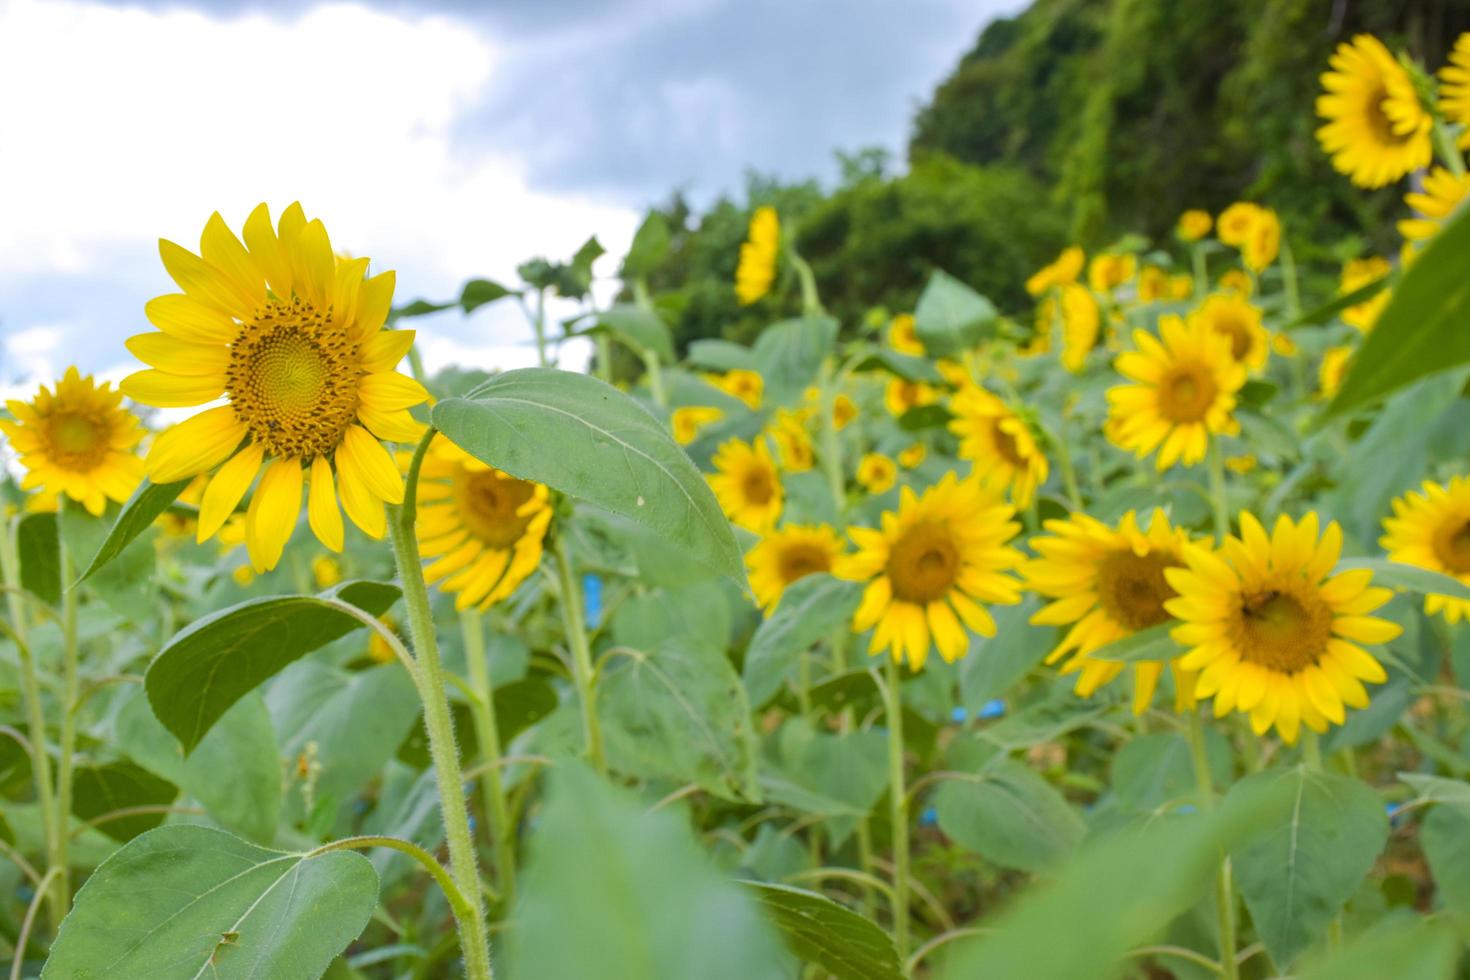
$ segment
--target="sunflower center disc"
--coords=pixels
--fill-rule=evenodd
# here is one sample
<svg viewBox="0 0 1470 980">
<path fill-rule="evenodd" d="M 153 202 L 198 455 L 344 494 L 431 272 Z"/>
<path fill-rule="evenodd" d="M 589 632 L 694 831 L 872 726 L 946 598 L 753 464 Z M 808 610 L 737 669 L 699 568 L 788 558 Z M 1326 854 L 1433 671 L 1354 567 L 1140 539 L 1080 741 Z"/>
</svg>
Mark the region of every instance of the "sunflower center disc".
<svg viewBox="0 0 1470 980">
<path fill-rule="evenodd" d="M 808 545 L 797 545 L 787 549 L 782 553 L 779 564 L 781 577 L 787 585 L 808 575 L 830 570 L 830 562 L 828 554 L 820 548 Z"/>
<path fill-rule="evenodd" d="M 1199 365 L 1190 364 L 1174 368 L 1163 378 L 1159 388 L 1161 413 L 1173 423 L 1193 423 L 1203 420 L 1215 398 L 1217 390 L 1213 377 Z"/>
<path fill-rule="evenodd" d="M 1452 521 L 1434 540 L 1434 551 L 1436 555 L 1450 571 L 1458 575 L 1470 573 L 1470 520 L 1463 520 L 1457 523 Z"/>
<path fill-rule="evenodd" d="M 531 521 L 531 516 L 518 513 L 534 494 L 534 486 L 530 483 L 487 470 L 469 473 L 457 480 L 456 495 L 465 525 L 478 539 L 493 549 L 502 550 L 509 548 L 521 538 Z"/>
<path fill-rule="evenodd" d="M 1155 553 L 1140 557 L 1130 550 L 1116 552 L 1103 560 L 1098 568 L 1097 589 L 1101 606 L 1114 621 L 1132 631 L 1139 631 L 1166 621 L 1170 618 L 1163 604 L 1177 595 L 1165 579 L 1164 570 L 1169 567 L 1178 567 L 1180 563 L 1169 556 Z"/>
<path fill-rule="evenodd" d="M 1317 596 L 1282 590 L 1269 590 L 1243 598 L 1240 616 L 1240 648 L 1246 660 L 1284 673 L 1295 673 L 1316 663 L 1325 650 L 1331 635 L 1331 610 Z"/>
<path fill-rule="evenodd" d="M 49 427 L 50 454 L 57 464 L 70 469 L 85 469 L 90 464 L 99 463 L 106 450 L 105 429 L 98 421 L 84 414 L 75 412 L 62 412 L 52 418 Z"/>
<path fill-rule="evenodd" d="M 773 475 L 767 467 L 752 467 L 744 474 L 741 484 L 743 496 L 751 503 L 757 505 L 764 505 L 770 503 L 775 491 Z"/>
<path fill-rule="evenodd" d="M 886 569 L 896 597 L 903 601 L 926 604 L 944 597 L 957 580 L 960 563 L 959 551 L 948 529 L 939 524 L 924 524 L 910 529 L 892 547 Z"/>
</svg>

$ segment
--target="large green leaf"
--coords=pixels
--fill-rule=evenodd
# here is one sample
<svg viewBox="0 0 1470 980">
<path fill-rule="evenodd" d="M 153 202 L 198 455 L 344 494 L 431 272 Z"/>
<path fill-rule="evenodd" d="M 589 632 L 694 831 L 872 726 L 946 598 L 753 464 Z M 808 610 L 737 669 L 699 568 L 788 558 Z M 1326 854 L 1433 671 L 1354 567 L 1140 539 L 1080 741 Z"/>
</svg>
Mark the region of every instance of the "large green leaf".
<svg viewBox="0 0 1470 980">
<path fill-rule="evenodd" d="M 804 961 L 818 965 L 838 980 L 899 980 L 904 975 L 897 954 L 887 934 L 873 922 L 820 894 L 788 886 L 745 880 L 744 885 L 752 891 L 793 952 Z"/>
<path fill-rule="evenodd" d="M 1230 852 L 1240 889 L 1264 945 L 1275 963 L 1285 968 L 1318 940 L 1369 872 L 1387 840 L 1388 822 L 1381 800 L 1369 786 L 1346 776 L 1299 766 L 1253 774 L 1233 786 L 1226 799 L 1281 786 L 1293 798 L 1291 808 L 1278 819 L 1262 826 L 1262 836 Z"/>
<path fill-rule="evenodd" d="M 86 556 L 109 554 L 108 560 L 102 563 L 93 562 L 97 569 L 87 578 L 92 592 L 120 615 L 140 625 L 151 622 L 157 615 L 159 598 L 154 582 L 157 562 L 153 538 L 155 533 L 138 515 L 127 520 L 127 506 L 109 527 L 105 518 L 94 517 L 81 507 L 68 501 L 64 503 L 59 518 L 61 541 L 70 560 L 80 560 Z M 125 534 L 118 531 L 120 525 L 128 526 Z"/>
<path fill-rule="evenodd" d="M 289 596 L 256 598 L 203 617 L 172 637 L 149 666 L 144 682 L 154 714 L 181 742 L 186 753 L 192 751 L 215 722 L 245 694 L 300 657 L 364 625 L 336 604 L 343 601 L 375 616 L 387 610 L 399 596 L 396 585 L 359 581 L 344 584 L 320 596 Z"/>
<path fill-rule="evenodd" d="M 915 331 L 926 350 L 936 356 L 949 356 L 972 348 L 982 340 L 992 328 L 997 315 L 994 305 L 985 297 L 941 270 L 935 269 L 921 294 L 915 309 Z"/>
<path fill-rule="evenodd" d="M 926 358 L 903 354 L 887 348 L 875 347 L 852 369 L 859 372 L 879 370 L 888 372 L 907 381 L 939 384 L 944 380 L 931 361 Z"/>
<path fill-rule="evenodd" d="M 593 315 L 591 326 L 585 329 L 584 333 L 608 332 L 641 355 L 654 354 L 665 364 L 676 360 L 673 347 L 672 336 L 667 325 L 653 310 L 630 304 L 619 304 Z"/>
<path fill-rule="evenodd" d="M 1461 949 L 1453 928 L 1445 922 L 1430 922 L 1413 915 L 1400 922 L 1378 924 L 1297 974 L 1299 980 L 1450 980 L 1459 975 L 1455 969 Z"/>
<path fill-rule="evenodd" d="M 46 603 L 55 605 L 60 602 L 62 587 L 60 540 L 57 517 L 54 513 L 35 513 L 24 516 L 16 529 L 16 544 L 22 587 Z"/>
<path fill-rule="evenodd" d="M 838 735 L 816 731 L 804 718 L 787 719 L 777 739 L 778 758 L 762 767 L 762 787 L 772 801 L 824 819 L 829 841 L 837 848 L 857 826 L 857 821 L 871 813 L 887 786 L 887 736 L 871 728 Z"/>
<path fill-rule="evenodd" d="M 173 483 L 157 484 L 145 480 L 122 507 L 111 528 L 95 552 L 89 555 L 73 555 L 73 561 L 79 565 L 85 559 L 87 563 L 78 580 L 86 580 L 119 555 L 128 545 L 151 525 L 178 497 L 191 481 L 185 479 Z"/>
<path fill-rule="evenodd" d="M 1470 784 L 1464 781 L 1426 774 L 1402 772 L 1399 775 L 1400 780 L 1414 788 L 1422 799 L 1438 803 L 1445 803 L 1462 809 L 1470 814 Z"/>
<path fill-rule="evenodd" d="M 799 401 L 807 388 L 815 381 L 824 359 L 830 354 L 838 333 L 838 322 L 830 316 L 810 316 L 778 322 L 768 327 L 757 337 L 752 349 L 760 373 L 764 381 L 765 401 L 771 404 L 783 404 Z"/>
<path fill-rule="evenodd" d="M 1149 661 L 1167 661 L 1181 656 L 1185 651 L 1171 638 L 1171 631 L 1179 625 L 1171 621 L 1153 626 L 1108 644 L 1090 653 L 1089 658 L 1129 663 Z"/>
<path fill-rule="evenodd" d="M 377 876 L 367 858 L 345 851 L 312 856 L 268 850 L 212 828 L 179 825 L 159 828 L 137 837 L 105 861 L 80 890 L 42 971 L 43 980 L 95 977 L 110 980 L 193 980 L 206 976 L 223 980 L 315 980 L 366 925 L 377 900 Z"/>
<path fill-rule="evenodd" d="M 178 789 L 172 783 L 133 763 L 126 760 L 79 768 L 73 775 L 72 814 L 85 822 L 126 810 L 141 807 L 157 807 L 172 803 L 178 795 Z M 103 821 L 96 826 L 101 832 L 119 841 L 127 841 L 164 822 L 165 814 L 161 812 L 142 812 Z"/>
<path fill-rule="evenodd" d="M 788 672 L 805 651 L 848 621 L 861 600 L 862 588 L 860 584 L 841 580 L 827 574 L 813 574 L 799 580 L 788 587 L 772 614 L 760 624 L 748 647 L 743 667 L 743 678 L 752 707 L 761 707 L 778 693 Z"/>
<path fill-rule="evenodd" d="M 1022 604 L 994 609 L 997 630 L 992 638 L 972 635 L 969 653 L 959 662 L 958 671 L 962 704 L 971 712 L 980 710 L 986 703 L 1011 691 L 1017 683 L 1042 661 L 1057 640 L 1052 630 L 1031 627 L 1028 622 L 1040 605 L 1034 597 L 1028 597 Z"/>
<path fill-rule="evenodd" d="M 650 210 L 635 234 L 622 264 L 620 277 L 626 280 L 645 278 L 655 270 L 669 250 L 671 238 L 667 222 L 659 212 Z"/>
<path fill-rule="evenodd" d="M 744 370 L 755 370 L 760 364 L 754 353 L 748 348 L 732 342 L 718 339 L 702 339 L 691 342 L 688 351 L 688 362 L 697 367 L 715 371 Z"/>
<path fill-rule="evenodd" d="M 1461 208 L 1404 272 L 1389 301 L 1351 363 L 1350 369 L 1327 412 L 1328 417 L 1338 416 L 1368 404 L 1427 375 L 1453 368 L 1470 360 L 1470 333 L 1463 326 L 1470 318 L 1470 277 L 1465 276 L 1465 256 L 1470 253 L 1470 208 Z"/>
<path fill-rule="evenodd" d="M 952 839 L 997 865 L 1029 871 L 1051 870 L 1070 855 L 1085 835 L 1086 828 L 1080 816 L 1055 789 L 1028 767 L 1010 758 L 999 759 L 974 777 L 946 779 L 934 796 L 940 829 Z"/>
<path fill-rule="evenodd" d="M 1304 313 L 1280 326 L 1279 330 L 1291 330 L 1305 326 L 1323 325 L 1335 319 L 1345 310 L 1370 300 L 1382 290 L 1391 286 L 1397 277 L 1397 272 L 1391 272 L 1347 293 L 1339 295 L 1314 309 Z"/>
<path fill-rule="evenodd" d="M 473 392 L 473 397 L 446 399 L 433 408 L 433 424 L 469 454 L 518 478 L 535 481 L 641 523 L 710 566 L 744 582 L 743 560 L 732 531 L 703 476 L 660 423 L 625 394 L 599 380 L 585 375 L 543 368 L 529 368 L 500 374 Z"/>
<path fill-rule="evenodd" d="M 460 304 L 465 314 L 469 314 L 480 307 L 496 300 L 513 295 L 513 291 L 496 282 L 484 279 L 474 279 L 467 282 L 461 291 Z"/>
<path fill-rule="evenodd" d="M 1126 810 L 1147 814 L 1173 803 L 1197 801 L 1197 783 L 1189 744 L 1183 736 L 1175 733 L 1154 733 L 1135 737 L 1123 744 L 1113 756 L 1111 785 L 1120 805 Z M 1207 752 L 1216 783 L 1227 784 L 1231 779 L 1230 742 L 1213 726 L 1206 731 Z"/>
<path fill-rule="evenodd" d="M 685 816 L 674 808 L 649 812 L 648 805 L 599 779 L 580 763 L 562 762 L 551 773 L 546 801 L 529 843 L 530 852 L 513 918 L 517 926 L 507 932 L 501 948 L 506 980 L 562 980 L 567 977 L 606 980 L 737 980 L 792 975 L 774 934 L 749 891 L 720 874 L 709 863 Z"/>
<path fill-rule="evenodd" d="M 1438 805 L 1433 808 L 1423 822 L 1420 829 L 1420 843 L 1434 880 L 1440 903 L 1462 914 L 1470 913 L 1470 810 L 1450 805 Z"/>
<path fill-rule="evenodd" d="M 1470 600 L 1470 587 L 1451 576 L 1420 567 L 1378 558 L 1350 558 L 1342 561 L 1334 568 L 1334 573 L 1355 569 L 1370 569 L 1373 574 L 1373 584 L 1425 594 L 1437 594 L 1449 596 L 1453 598 Z"/>
</svg>

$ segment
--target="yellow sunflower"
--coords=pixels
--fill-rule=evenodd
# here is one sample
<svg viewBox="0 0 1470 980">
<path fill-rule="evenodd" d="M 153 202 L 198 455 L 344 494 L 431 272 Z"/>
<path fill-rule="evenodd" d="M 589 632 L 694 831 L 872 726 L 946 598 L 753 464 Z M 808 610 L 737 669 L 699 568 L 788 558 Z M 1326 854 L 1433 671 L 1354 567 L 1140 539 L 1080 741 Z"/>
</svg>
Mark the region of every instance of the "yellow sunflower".
<svg viewBox="0 0 1470 980">
<path fill-rule="evenodd" d="M 747 240 L 741 245 L 735 286 L 738 302 L 742 305 L 753 304 L 769 292 L 775 280 L 780 243 L 780 226 L 777 213 L 774 208 L 764 206 L 756 209 L 750 221 Z"/>
<path fill-rule="evenodd" d="M 1218 281 L 1220 292 L 1233 293 L 1246 297 L 1252 296 L 1253 290 L 1253 284 L 1249 275 L 1243 270 L 1236 268 L 1223 272 Z"/>
<path fill-rule="evenodd" d="M 1138 277 L 1137 296 L 1138 300 L 1143 303 L 1150 303 L 1169 298 L 1170 282 L 1168 274 L 1160 267 L 1148 265 L 1141 270 Z"/>
<path fill-rule="evenodd" d="M 1251 454 L 1227 457 L 1224 461 L 1225 468 L 1238 475 L 1246 475 L 1256 470 L 1259 464 L 1257 457 Z"/>
<path fill-rule="evenodd" d="M 1033 298 L 1044 293 L 1052 287 L 1076 282 L 1085 264 L 1085 254 L 1079 246 L 1069 246 L 1061 252 L 1055 260 L 1031 276 L 1024 285 L 1027 291 Z"/>
<path fill-rule="evenodd" d="M 899 377 L 892 377 L 885 387 L 884 403 L 889 413 L 895 417 L 899 417 L 912 409 L 933 403 L 938 399 L 938 393 L 935 388 L 924 382 L 909 381 Z"/>
<path fill-rule="evenodd" d="M 1350 260 L 1346 263 L 1341 274 L 1339 289 L 1339 295 L 1346 295 L 1377 281 L 1390 274 L 1391 266 L 1385 258 L 1375 256 L 1367 258 Z M 1364 333 L 1369 333 L 1389 299 L 1390 290 L 1382 289 L 1369 300 L 1344 309 L 1341 314 L 1343 321 Z"/>
<path fill-rule="evenodd" d="M 322 590 L 329 588 L 341 582 L 344 578 L 340 563 L 330 555 L 320 555 L 313 559 L 310 566 L 314 583 L 317 589 Z"/>
<path fill-rule="evenodd" d="M 859 462 L 856 474 L 856 481 L 872 495 L 884 494 L 895 485 L 897 478 L 897 467 L 892 459 L 879 453 L 867 453 Z"/>
<path fill-rule="evenodd" d="M 1439 108 L 1447 120 L 1468 127 L 1460 134 L 1458 145 L 1462 148 L 1470 147 L 1470 31 L 1459 35 L 1449 57 L 1448 63 L 1440 69 Z"/>
<path fill-rule="evenodd" d="M 906 469 L 912 469 L 920 465 L 927 456 L 927 446 L 921 442 L 916 442 L 898 453 L 897 458 L 900 465 Z"/>
<path fill-rule="evenodd" d="M 1228 339 L 1231 357 L 1251 371 L 1259 371 L 1264 367 L 1269 356 L 1270 341 L 1262 320 L 1262 311 L 1238 294 L 1225 293 L 1208 296 L 1202 305 L 1189 315 L 1190 324 L 1204 327 Z"/>
<path fill-rule="evenodd" d="M 1346 374 L 1353 351 L 1350 346 L 1334 346 L 1324 352 L 1319 368 L 1319 386 L 1322 397 L 1330 399 L 1337 393 Z"/>
<path fill-rule="evenodd" d="M 706 374 L 702 377 L 714 387 L 743 402 L 753 411 L 759 410 L 763 397 L 763 379 L 761 375 L 753 371 L 742 369 L 734 369 L 721 374 Z"/>
<path fill-rule="evenodd" d="M 1088 265 L 1088 283 L 1095 292 L 1106 293 L 1132 279 L 1137 271 L 1137 257 L 1130 253 L 1104 253 L 1094 257 Z"/>
<path fill-rule="evenodd" d="M 1187 273 L 1178 273 L 1169 277 L 1168 286 L 1169 298 L 1177 300 L 1188 299 L 1193 295 L 1195 288 L 1195 281 L 1193 276 Z"/>
<path fill-rule="evenodd" d="M 775 607 L 787 587 L 800 579 L 812 574 L 831 571 L 844 549 L 843 541 L 834 529 L 825 525 L 814 526 L 788 525 L 766 534 L 746 555 L 750 584 L 759 605 L 767 614 Z"/>
<path fill-rule="evenodd" d="M 1245 241 L 1241 246 L 1242 259 L 1247 268 L 1258 274 L 1269 267 L 1279 254 L 1281 242 L 1281 227 L 1279 219 L 1274 211 L 1268 208 L 1260 208 L 1256 213 L 1256 218 Z"/>
<path fill-rule="evenodd" d="M 857 405 L 852 398 L 845 394 L 839 394 L 833 399 L 833 419 L 834 427 L 839 431 L 845 429 L 859 414 Z"/>
<path fill-rule="evenodd" d="M 1456 477 L 1447 485 L 1426 481 L 1421 492 L 1410 492 L 1392 502 L 1394 516 L 1383 520 L 1385 533 L 1380 542 L 1391 560 L 1436 571 L 1470 585 L 1470 478 Z M 1425 610 L 1427 614 L 1443 613 L 1447 621 L 1453 624 L 1470 618 L 1470 601 L 1439 594 L 1426 595 Z"/>
<path fill-rule="evenodd" d="M 1198 209 L 1190 209 L 1181 214 L 1176 225 L 1175 234 L 1181 240 L 1187 242 L 1198 241 L 1210 232 L 1212 225 L 1211 215 L 1206 211 Z"/>
<path fill-rule="evenodd" d="M 1397 225 L 1400 234 L 1413 243 L 1422 243 L 1434 237 L 1470 191 L 1470 175 L 1452 173 L 1445 168 L 1436 166 L 1423 178 L 1421 191 L 1405 194 L 1405 202 L 1419 217 L 1400 220 Z"/>
<path fill-rule="evenodd" d="M 1219 215 L 1216 225 L 1218 238 L 1224 244 L 1238 248 L 1244 245 L 1255 223 L 1260 210 L 1259 206 L 1250 202 L 1235 202 L 1229 206 Z"/>
<path fill-rule="evenodd" d="M 959 456 L 972 462 L 974 475 L 986 487 L 998 493 L 1009 490 L 1012 502 L 1020 509 L 1028 506 L 1038 486 L 1046 481 L 1049 471 L 1048 463 L 1027 423 L 999 398 L 978 386 L 968 385 L 953 396 L 950 408 L 955 416 L 948 427 L 960 438 Z"/>
<path fill-rule="evenodd" d="M 546 486 L 515 478 L 477 460 L 441 435 L 434 438 L 423 460 L 417 492 L 418 508 L 416 530 L 422 556 L 433 561 L 423 570 L 427 581 L 456 596 L 455 607 L 461 610 L 476 606 L 483 611 L 509 595 L 538 568 L 553 509 Z"/>
<path fill-rule="evenodd" d="M 671 427 L 676 441 L 681 445 L 688 445 L 696 439 L 700 429 L 724 417 L 724 411 L 718 408 L 703 406 L 686 406 L 674 409 L 671 419 Z"/>
<path fill-rule="evenodd" d="M 738 526 L 760 533 L 773 526 L 780 515 L 784 500 L 784 492 L 775 463 L 764 440 L 759 439 L 753 444 L 737 439 L 730 439 L 719 446 L 712 461 L 716 471 L 707 478 L 727 517 Z"/>
<path fill-rule="evenodd" d="M 1096 345 L 1101 326 L 1101 312 L 1091 293 L 1080 285 L 1072 284 L 1062 288 L 1060 295 L 1060 308 L 1063 344 L 1061 359 L 1063 366 L 1072 373 L 1079 373 L 1083 369 L 1087 356 Z"/>
<path fill-rule="evenodd" d="M 960 481 L 953 472 L 920 496 L 905 486 L 897 512 L 885 512 L 879 529 L 853 528 L 848 532 L 859 550 L 837 562 L 835 575 L 868 584 L 852 625 L 854 633 L 874 629 L 869 653 L 887 652 L 916 671 L 922 667 L 933 645 L 946 661 L 955 661 L 969 650 L 967 630 L 987 636 L 995 635 L 995 622 L 982 603 L 1011 604 L 1019 601 L 1018 581 L 1007 572 L 1017 567 L 1024 556 L 1008 544 L 1019 530 L 1012 507 L 998 502 L 974 480 Z"/>
<path fill-rule="evenodd" d="M 1239 429 L 1232 413 L 1236 403 L 1235 393 L 1245 382 L 1245 368 L 1230 356 L 1229 340 L 1201 323 L 1187 324 L 1175 315 L 1160 317 L 1161 339 L 1136 329 L 1133 337 L 1138 350 L 1121 354 L 1115 362 L 1116 370 L 1136 383 L 1112 387 L 1108 392 L 1111 424 L 1105 428 L 1108 437 L 1122 448 L 1143 457 L 1158 449 L 1157 468 L 1164 471 L 1180 461 L 1188 467 L 1204 459 L 1210 435 L 1233 434 Z"/>
<path fill-rule="evenodd" d="M 1303 724 L 1317 732 L 1344 721 L 1344 707 L 1365 708 L 1369 701 L 1362 682 L 1382 683 L 1387 676 L 1379 662 L 1357 644 L 1383 644 L 1401 634 L 1400 626 L 1368 615 L 1392 598 L 1389 589 L 1371 587 L 1372 572 L 1364 569 L 1331 574 L 1341 552 L 1342 529 L 1333 521 L 1319 537 L 1318 515 L 1309 512 L 1299 523 L 1280 515 L 1270 536 L 1253 515 L 1241 513 L 1241 537 L 1228 537 L 1218 553 L 1199 546 L 1185 549 L 1186 568 L 1165 569 L 1166 580 L 1180 595 L 1164 605 L 1181 623 L 1171 634 L 1187 651 L 1180 662 L 1184 668 L 1200 672 L 1195 695 L 1214 698 L 1214 713 L 1218 718 L 1233 710 L 1248 714 L 1254 731 L 1261 735 L 1274 725 L 1285 742 L 1294 743 Z"/>
<path fill-rule="evenodd" d="M 1433 120 L 1420 101 L 1409 74 L 1375 36 L 1361 34 L 1339 45 L 1330 60 L 1331 69 L 1320 77 L 1325 92 L 1317 98 L 1316 112 L 1326 123 L 1316 131 L 1319 142 L 1332 159 L 1333 166 L 1361 188 L 1378 188 L 1397 180 L 1409 172 L 1428 165 L 1432 156 L 1431 135 Z"/>
<path fill-rule="evenodd" d="M 814 467 L 814 453 L 812 441 L 806 429 L 805 418 L 808 413 L 782 409 L 777 412 L 768 432 L 776 444 L 782 468 L 793 473 L 807 472 Z"/>
<path fill-rule="evenodd" d="M 422 430 L 406 410 L 429 398 L 421 384 L 393 370 L 413 343 L 412 331 L 383 331 L 395 284 L 392 271 L 367 278 L 368 259 L 338 257 L 320 220 L 308 221 L 299 203 L 287 207 L 275 229 L 263 203 L 245 220 L 243 246 L 216 212 L 201 235 L 201 258 L 166 240 L 159 243 L 164 267 L 184 292 L 151 299 L 144 311 L 158 331 L 129 338 L 128 348 L 150 368 L 127 377 L 120 387 L 133 400 L 160 407 L 195 407 L 226 396 L 228 404 L 204 410 L 158 436 L 145 459 L 149 477 L 159 483 L 215 471 L 202 498 L 197 536 L 201 542 L 216 533 L 261 474 L 246 516 L 246 547 L 256 572 L 274 568 L 295 526 L 307 484 L 309 524 L 323 545 L 339 551 L 344 541 L 341 508 L 369 536 L 382 537 L 386 529 L 383 505 L 403 502 L 403 480 L 382 440 L 415 441 Z"/>
<path fill-rule="evenodd" d="M 1020 571 L 1028 588 L 1052 600 L 1029 620 L 1035 625 L 1071 627 L 1046 659 L 1049 664 L 1067 658 L 1062 674 L 1078 673 L 1075 691 L 1084 698 L 1122 674 L 1124 663 L 1094 659 L 1089 655 L 1104 646 L 1172 619 L 1163 604 L 1178 595 L 1164 578 L 1165 569 L 1185 565 L 1181 554 L 1190 541 L 1184 530 L 1171 528 L 1163 510 L 1155 510 L 1146 531 L 1140 528 L 1135 512 L 1125 514 L 1116 529 L 1082 513 L 1044 523 L 1049 535 L 1032 538 L 1029 546 L 1042 557 L 1022 564 Z M 1142 714 L 1150 704 L 1164 665 L 1153 660 L 1134 664 L 1134 714 Z M 1176 689 L 1187 696 L 1191 692 L 1195 677 L 1176 674 Z"/>
<path fill-rule="evenodd" d="M 21 489 L 39 491 L 27 504 L 31 510 L 55 510 L 62 493 L 81 504 L 94 516 L 102 515 L 109 499 L 124 503 L 143 479 L 144 466 L 134 451 L 145 433 L 138 419 L 121 405 L 122 394 L 107 383 L 97 385 L 92 376 L 81 376 L 75 367 L 69 367 L 55 386 L 55 393 L 42 384 L 30 402 L 10 400 L 5 403 L 14 420 L 0 420 L 0 431 L 6 435 L 26 472 L 21 482 Z"/>
<path fill-rule="evenodd" d="M 908 355 L 921 356 L 925 353 L 925 349 L 917 334 L 914 315 L 905 313 L 895 316 L 890 323 L 887 334 L 889 345 L 897 352 Z"/>
</svg>

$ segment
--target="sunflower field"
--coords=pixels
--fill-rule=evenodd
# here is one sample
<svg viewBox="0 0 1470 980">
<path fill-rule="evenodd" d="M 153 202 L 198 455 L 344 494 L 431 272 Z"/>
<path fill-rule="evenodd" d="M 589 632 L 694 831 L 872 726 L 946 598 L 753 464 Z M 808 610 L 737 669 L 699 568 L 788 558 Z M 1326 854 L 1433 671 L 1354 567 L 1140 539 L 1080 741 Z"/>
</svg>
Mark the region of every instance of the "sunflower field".
<svg viewBox="0 0 1470 980">
<path fill-rule="evenodd" d="M 1319 148 L 1360 189 L 1404 185 L 1400 251 L 1328 268 L 1296 261 L 1291 247 L 1312 237 L 1258 202 L 1182 213 L 1171 239 L 1068 247 L 1023 283 L 1030 306 L 1006 310 L 938 268 L 913 308 L 839 323 L 777 209 L 755 210 L 730 289 L 745 308 L 781 299 L 792 309 L 753 340 L 673 342 L 677 295 L 649 287 L 669 248 L 669 228 L 653 213 L 620 261 L 618 300 L 557 323 L 546 299 L 587 296 L 596 241 L 567 262 L 529 261 L 516 285 L 476 278 L 448 302 L 403 301 L 394 274 L 350 253 L 298 204 L 205 222 L 197 252 L 163 240 L 160 260 L 179 290 L 146 304 L 147 329 L 126 343 L 139 368 L 115 388 L 72 369 L 0 415 L 7 466 L 0 554 L 0 944 L 13 980 L 500 978 L 511 980 L 1161 980 L 1470 978 L 1470 214 L 1470 33 L 1435 74 L 1363 34 L 1339 46 L 1321 78 Z M 470 364 L 427 376 L 415 349 L 415 316 L 517 302 L 534 325 L 542 366 L 495 373 Z M 555 367 L 562 341 L 594 341 L 591 375 Z"/>
</svg>

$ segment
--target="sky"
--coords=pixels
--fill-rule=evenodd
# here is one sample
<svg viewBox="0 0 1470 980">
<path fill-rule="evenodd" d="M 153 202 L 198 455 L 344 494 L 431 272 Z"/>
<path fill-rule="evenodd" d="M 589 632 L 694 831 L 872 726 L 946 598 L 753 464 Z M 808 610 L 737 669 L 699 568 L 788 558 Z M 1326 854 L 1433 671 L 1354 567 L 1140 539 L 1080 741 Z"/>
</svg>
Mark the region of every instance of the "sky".
<svg viewBox="0 0 1470 980">
<path fill-rule="evenodd" d="M 157 257 L 160 236 L 197 250 L 199 231 L 215 209 L 236 229 L 261 200 L 277 213 L 294 199 L 326 224 L 335 247 L 397 271 L 397 301 L 453 298 L 464 279 L 483 276 L 514 284 L 514 266 L 535 254 L 566 259 L 592 233 L 608 248 L 594 271 L 610 278 L 645 208 L 681 187 L 698 202 L 741 190 L 750 169 L 791 179 L 835 177 L 834 152 L 881 144 L 901 160 L 913 111 L 968 50 L 986 21 L 1023 6 L 1015 0 L 532 0 L 362 0 L 354 3 L 0 0 L 0 292 L 0 396 L 27 394 L 71 364 L 111 379 L 133 371 L 124 338 L 150 329 L 141 312 L 147 298 L 174 290 Z M 531 364 L 530 330 L 516 305 L 506 300 L 464 317 L 457 310 L 415 321 L 429 369 L 453 362 L 491 369 Z M 570 348 L 564 366 L 585 364 L 586 349 Z"/>
</svg>

